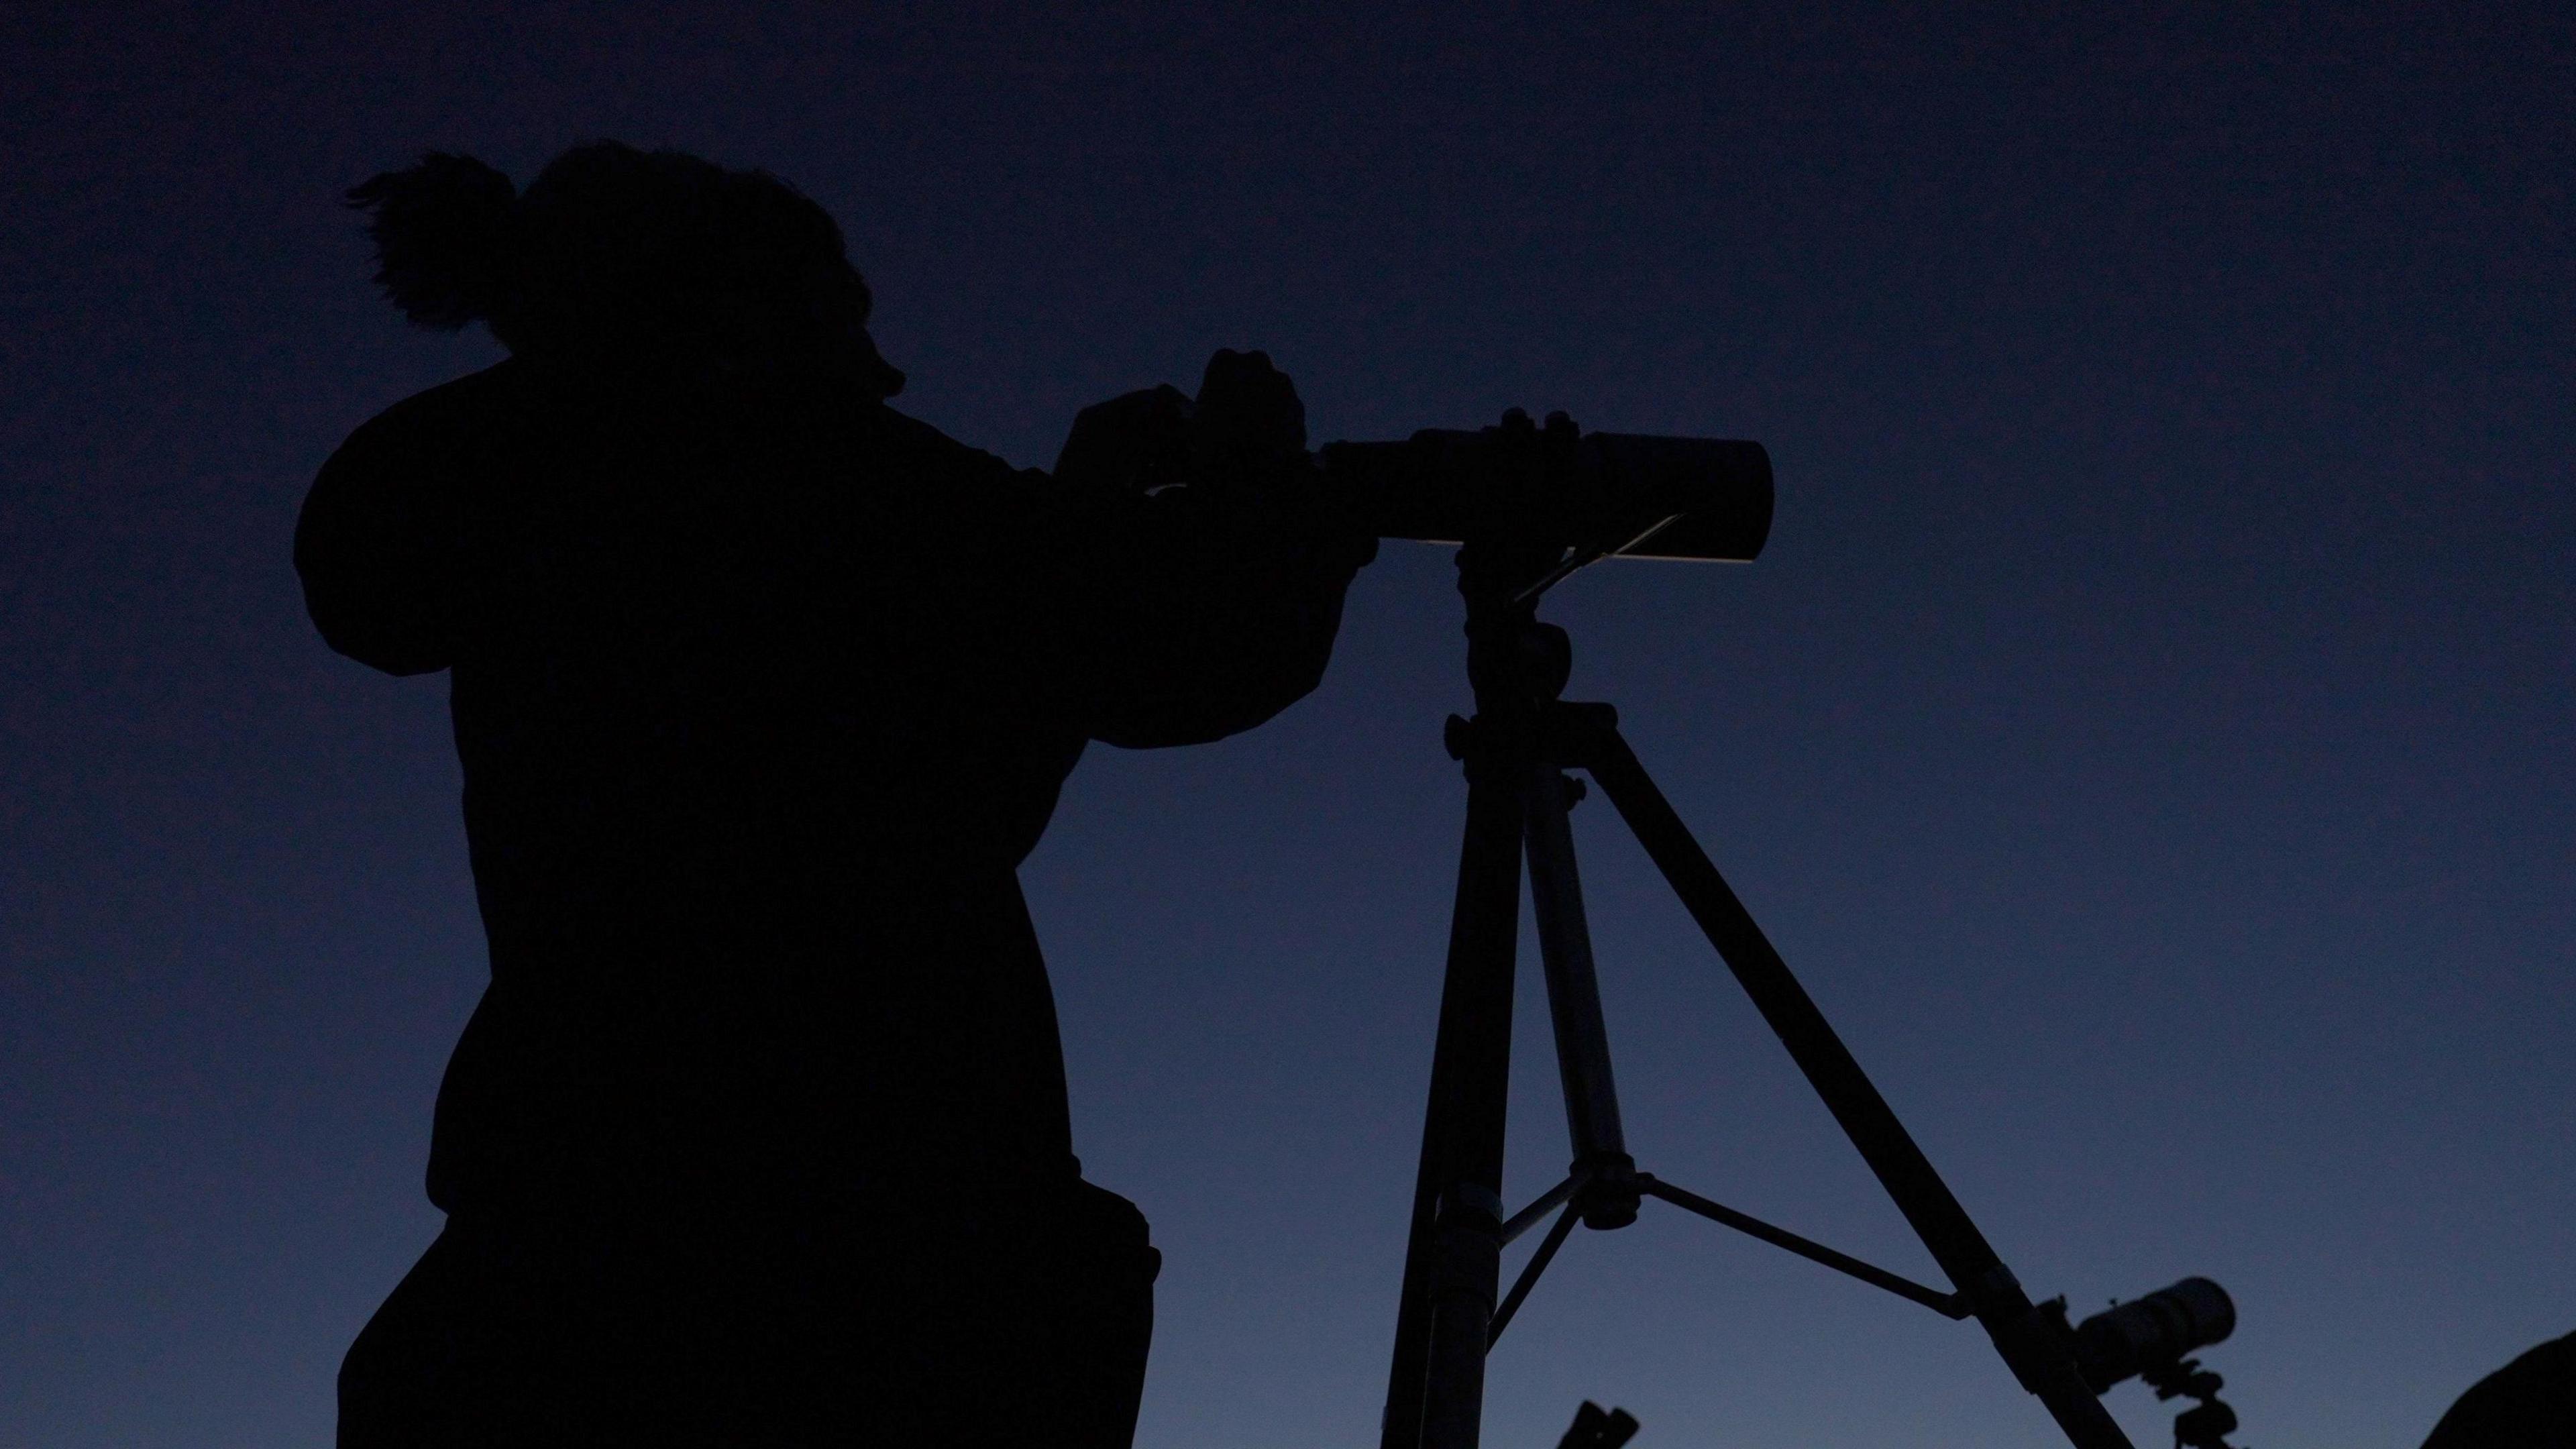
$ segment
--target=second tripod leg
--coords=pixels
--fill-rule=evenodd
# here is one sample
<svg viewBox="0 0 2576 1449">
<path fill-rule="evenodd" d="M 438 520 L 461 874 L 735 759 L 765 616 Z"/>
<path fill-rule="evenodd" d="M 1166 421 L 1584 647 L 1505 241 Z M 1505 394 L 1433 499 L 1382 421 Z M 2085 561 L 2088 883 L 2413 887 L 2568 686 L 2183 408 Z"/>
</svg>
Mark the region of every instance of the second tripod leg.
<svg viewBox="0 0 2576 1449">
<path fill-rule="evenodd" d="M 1531 769 L 1524 787 L 1526 840 L 1530 885 L 1576 1171 L 1593 1174 L 1593 1186 L 1583 1195 L 1584 1221 L 1594 1229 L 1618 1228 L 1634 1220 L 1639 1200 L 1630 1186 L 1632 1163 L 1627 1153 L 1568 813 L 1579 784 L 1548 763 Z"/>
<path fill-rule="evenodd" d="M 2044 1404 L 2077 1449 L 2131 1449 L 2128 1439 L 2080 1377 L 2065 1342 L 2049 1331 L 2037 1310 L 1671 807 L 1613 725 L 1597 717 L 1571 716 L 1585 740 L 1582 759 L 1911 1226 L 1970 1306 L 2017 1380 Z"/>
</svg>

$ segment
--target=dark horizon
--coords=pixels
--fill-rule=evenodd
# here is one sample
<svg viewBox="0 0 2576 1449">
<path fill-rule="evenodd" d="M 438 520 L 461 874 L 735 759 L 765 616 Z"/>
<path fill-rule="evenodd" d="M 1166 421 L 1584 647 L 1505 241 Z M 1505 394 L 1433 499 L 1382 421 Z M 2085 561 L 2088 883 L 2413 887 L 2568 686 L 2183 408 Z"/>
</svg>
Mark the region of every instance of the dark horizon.
<svg viewBox="0 0 2576 1449">
<path fill-rule="evenodd" d="M 2576 1323 L 2572 964 L 2576 502 L 2570 483 L 2576 24 L 2539 6 L 2264 14 L 1612 18 L 1565 6 L 1476 19 L 1392 6 L 1311 18 L 1131 5 L 1051 17 L 981 6 L 743 16 L 713 8 L 263 14 L 136 6 L 8 19 L 5 457 L 0 532 L 0 1446 L 323 1444 L 339 1353 L 437 1226 L 419 1188 L 431 1092 L 484 975 L 440 678 L 388 683 L 328 654 L 303 617 L 287 546 L 312 471 L 354 425 L 401 396 L 498 359 L 488 337 L 415 332 L 375 295 L 347 185 L 431 148 L 472 152 L 520 179 L 582 137 L 671 145 L 789 178 L 840 220 L 913 415 L 1022 464 L 1046 465 L 1083 403 L 1196 372 L 1213 347 L 1264 347 L 1298 382 L 1317 443 L 1564 408 L 1588 428 L 1761 439 L 1780 473 L 1773 542 L 1752 566 L 1612 565 L 1578 576 L 1542 611 L 1575 634 L 1575 698 L 1601 698 L 2025 1286 L 2088 1309 L 2204 1273 L 2234 1293 L 2242 1326 L 2210 1354 L 2255 1445 L 2414 1445 L 2469 1382 Z M 1448 551 L 1394 544 L 1360 579 L 1323 689 L 1265 729 L 1203 749 L 1089 753 L 1024 878 L 1055 980 L 1085 1172 L 1144 1206 L 1166 1257 L 1140 1446 L 1373 1442 L 1464 793 L 1438 730 L 1467 701 Z M 1652 1208 L 1635 1229 L 1575 1237 L 1495 1355 L 1487 1442 L 1551 1444 L 1583 1397 L 1635 1411 L 1644 1443 L 2060 1443 L 1976 1331 Z M 1650 1171 L 1917 1277 L 1933 1269 L 1635 850 L 1590 809 L 1576 815 L 1630 1142 Z M 1527 947 L 1508 1196 L 1521 1201 L 1560 1174 L 1564 1131 Z M 2136 1442 L 2165 1442 L 2170 1411 L 2132 1384 L 2107 1400 Z"/>
</svg>

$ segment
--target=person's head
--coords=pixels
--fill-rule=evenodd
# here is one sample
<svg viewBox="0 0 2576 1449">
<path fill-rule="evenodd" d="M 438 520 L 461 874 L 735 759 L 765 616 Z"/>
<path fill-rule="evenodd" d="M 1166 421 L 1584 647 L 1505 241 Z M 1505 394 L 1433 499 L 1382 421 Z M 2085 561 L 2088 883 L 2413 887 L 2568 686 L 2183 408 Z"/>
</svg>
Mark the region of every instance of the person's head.
<svg viewBox="0 0 2576 1449">
<path fill-rule="evenodd" d="M 432 153 L 415 166 L 375 176 L 349 192 L 350 205 L 370 212 L 381 286 L 415 324 L 452 330 L 482 320 L 512 352 L 600 372 L 839 372 L 878 397 L 900 390 L 902 375 L 881 361 L 866 330 L 871 294 L 847 259 L 839 229 L 820 206 L 765 172 L 731 170 L 677 151 L 646 152 L 606 140 L 578 146 L 549 164 L 521 195 L 505 175 L 470 157 Z"/>
</svg>

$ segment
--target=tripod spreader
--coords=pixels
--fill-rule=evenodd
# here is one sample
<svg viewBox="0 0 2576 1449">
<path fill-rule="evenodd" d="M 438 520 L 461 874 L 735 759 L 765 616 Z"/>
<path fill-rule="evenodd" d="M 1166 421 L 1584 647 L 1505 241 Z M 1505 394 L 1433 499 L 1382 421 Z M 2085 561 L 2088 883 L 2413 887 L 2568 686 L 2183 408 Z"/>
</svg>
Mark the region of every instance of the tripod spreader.
<svg viewBox="0 0 2576 1449">
<path fill-rule="evenodd" d="M 1631 1220 L 1638 1197 L 1653 1197 L 1927 1307 L 1951 1319 L 1966 1319 L 1972 1312 L 1962 1295 L 1939 1291 L 1631 1168 L 1611 1191 L 1628 1203 Z M 1585 1214 L 1586 1200 L 1608 1184 L 1580 1170 L 1504 1223 L 1499 1238 L 1506 1246 L 1554 1210 L 1558 1218 L 1495 1311 L 1488 1333 L 1488 1343 L 1498 1340 L 1579 1219 L 1592 1226 Z"/>
</svg>

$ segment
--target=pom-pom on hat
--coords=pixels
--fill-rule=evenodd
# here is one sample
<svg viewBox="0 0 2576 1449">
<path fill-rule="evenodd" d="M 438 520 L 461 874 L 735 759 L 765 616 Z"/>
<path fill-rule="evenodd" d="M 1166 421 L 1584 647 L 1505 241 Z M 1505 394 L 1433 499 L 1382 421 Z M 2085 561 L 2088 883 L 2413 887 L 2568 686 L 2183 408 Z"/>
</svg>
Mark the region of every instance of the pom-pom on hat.
<svg viewBox="0 0 2576 1449">
<path fill-rule="evenodd" d="M 516 188 L 504 174 L 470 157 L 431 152 L 415 166 L 378 175 L 347 192 L 349 205 L 373 212 L 369 225 L 379 262 L 375 278 L 391 301 L 416 325 L 451 331 L 490 317 L 502 306 L 515 251 Z"/>
</svg>

